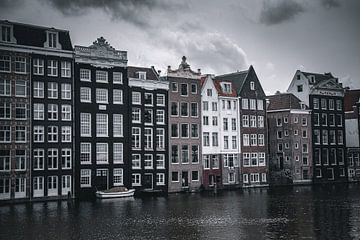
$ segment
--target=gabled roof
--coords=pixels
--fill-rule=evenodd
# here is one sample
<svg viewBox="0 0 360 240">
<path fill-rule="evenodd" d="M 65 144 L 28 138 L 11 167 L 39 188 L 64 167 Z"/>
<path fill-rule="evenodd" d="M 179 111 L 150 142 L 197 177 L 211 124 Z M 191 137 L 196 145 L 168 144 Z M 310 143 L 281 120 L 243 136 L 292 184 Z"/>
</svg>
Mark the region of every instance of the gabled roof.
<svg viewBox="0 0 360 240">
<path fill-rule="evenodd" d="M 281 93 L 275 95 L 267 96 L 268 101 L 269 99 L 269 104 L 267 108 L 267 110 L 273 110 L 292 109 L 302 109 L 301 106 L 301 100 L 291 93 Z"/>
<path fill-rule="evenodd" d="M 213 82 L 219 96 L 234 97 L 238 96 L 237 95 L 237 92 L 235 86 L 233 85 L 231 81 L 216 79 L 214 79 Z M 227 93 L 223 91 L 221 84 L 223 82 L 227 82 L 232 84 L 232 89 L 231 93 Z"/>
<path fill-rule="evenodd" d="M 353 106 L 357 105 L 355 104 L 359 102 L 360 102 L 360 89 L 357 89 L 353 90 L 347 90 L 345 91 L 344 100 L 344 108 L 345 112 L 349 111 L 353 111 Z"/>
<path fill-rule="evenodd" d="M 305 72 L 299 71 L 302 72 L 309 80 L 310 78 L 310 76 L 314 76 L 315 80 L 315 84 L 317 84 L 325 80 L 333 79 L 337 79 L 330 73 L 332 72 L 322 74 L 318 73 Z"/>
<path fill-rule="evenodd" d="M 146 80 L 160 80 L 159 76 L 154 68 L 151 67 L 151 68 L 142 67 L 128 66 L 128 78 L 138 78 L 137 73 L 138 72 L 146 72 Z"/>
<path fill-rule="evenodd" d="M 232 82 L 233 88 L 236 89 L 236 90 L 238 94 L 241 90 L 248 74 L 249 70 L 244 70 L 246 71 L 238 71 L 238 72 L 221 75 L 215 77 L 216 80 L 224 81 L 228 81 Z"/>
<path fill-rule="evenodd" d="M 0 23 L 4 24 L 13 25 L 13 33 L 16 40 L 16 44 L 28 46 L 33 47 L 39 47 L 43 48 L 46 40 L 46 31 L 54 31 L 58 32 L 59 38 L 59 43 L 61 44 L 62 50 L 67 50 L 72 51 L 73 49 L 70 36 L 69 31 L 65 30 L 52 28 L 48 27 L 38 26 L 20 23 L 5 21 L 0 21 Z"/>
</svg>

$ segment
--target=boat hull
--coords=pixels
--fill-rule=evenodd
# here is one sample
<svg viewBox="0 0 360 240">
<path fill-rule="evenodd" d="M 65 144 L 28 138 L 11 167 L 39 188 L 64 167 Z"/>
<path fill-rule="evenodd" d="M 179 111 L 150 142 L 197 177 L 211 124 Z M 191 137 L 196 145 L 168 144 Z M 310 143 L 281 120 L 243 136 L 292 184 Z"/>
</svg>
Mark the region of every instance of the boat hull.
<svg viewBox="0 0 360 240">
<path fill-rule="evenodd" d="M 97 191 L 96 193 L 96 197 L 100 199 L 113 198 L 120 198 L 129 197 L 133 197 L 135 192 L 135 189 L 132 189 L 125 192 L 109 192 Z"/>
</svg>

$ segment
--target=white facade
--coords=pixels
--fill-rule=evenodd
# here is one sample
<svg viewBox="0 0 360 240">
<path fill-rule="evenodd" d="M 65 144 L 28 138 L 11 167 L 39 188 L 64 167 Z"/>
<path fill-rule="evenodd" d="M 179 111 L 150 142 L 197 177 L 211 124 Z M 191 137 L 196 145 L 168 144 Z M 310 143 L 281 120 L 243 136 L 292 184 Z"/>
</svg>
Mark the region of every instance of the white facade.
<svg viewBox="0 0 360 240">
<path fill-rule="evenodd" d="M 359 142 L 359 138 L 358 134 L 359 134 L 358 130 L 359 128 L 357 119 L 345 119 L 345 128 L 346 134 L 345 132 L 346 140 L 346 146 L 349 147 L 360 147 Z"/>
<path fill-rule="evenodd" d="M 299 70 L 297 70 L 289 86 L 287 91 L 288 93 L 292 93 L 294 95 L 298 98 L 308 106 L 309 106 L 309 95 L 311 91 L 311 85 L 309 84 L 310 80 Z"/>
</svg>

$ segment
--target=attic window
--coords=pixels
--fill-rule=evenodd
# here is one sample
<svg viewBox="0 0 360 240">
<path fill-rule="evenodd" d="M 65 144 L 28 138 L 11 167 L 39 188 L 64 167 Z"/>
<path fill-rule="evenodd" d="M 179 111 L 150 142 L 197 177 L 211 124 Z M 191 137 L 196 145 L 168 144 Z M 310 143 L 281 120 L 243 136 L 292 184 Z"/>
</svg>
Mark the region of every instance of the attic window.
<svg viewBox="0 0 360 240">
<path fill-rule="evenodd" d="M 303 92 L 303 85 L 297 85 L 297 92 Z"/>
<path fill-rule="evenodd" d="M 313 84 L 315 83 L 315 76 L 311 75 L 310 78 L 310 83 Z"/>
<path fill-rule="evenodd" d="M 146 72 L 138 72 L 138 78 L 144 80 L 146 80 Z"/>
<path fill-rule="evenodd" d="M 1 25 L 1 41 L 6 42 L 10 42 L 11 40 L 11 28 L 12 27 L 3 25 L 2 27 Z"/>
<path fill-rule="evenodd" d="M 250 88 L 251 90 L 255 90 L 255 84 L 252 80 L 250 83 Z"/>
<path fill-rule="evenodd" d="M 299 79 L 300 81 L 301 77 L 300 74 L 299 74 L 296 76 L 298 81 Z"/>
<path fill-rule="evenodd" d="M 61 49 L 61 45 L 60 45 L 58 36 L 58 32 L 54 31 L 46 31 L 46 34 L 47 38 L 45 43 L 44 44 L 45 47 L 52 48 Z"/>
<path fill-rule="evenodd" d="M 222 87 L 223 92 L 227 93 L 231 93 L 231 83 L 224 83 L 223 82 Z"/>
</svg>

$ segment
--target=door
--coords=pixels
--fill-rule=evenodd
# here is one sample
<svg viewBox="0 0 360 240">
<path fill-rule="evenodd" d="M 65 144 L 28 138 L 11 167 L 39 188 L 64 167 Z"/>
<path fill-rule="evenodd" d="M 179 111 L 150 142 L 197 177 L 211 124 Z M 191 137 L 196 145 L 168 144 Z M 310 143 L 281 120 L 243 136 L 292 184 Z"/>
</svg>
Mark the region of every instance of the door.
<svg viewBox="0 0 360 240">
<path fill-rule="evenodd" d="M 149 173 L 146 173 L 144 176 L 144 188 L 150 190 L 154 189 L 153 188 L 153 174 Z"/>
<path fill-rule="evenodd" d="M 95 186 L 97 190 L 104 190 L 108 189 L 108 169 L 97 169 L 96 171 Z"/>
<path fill-rule="evenodd" d="M 65 175 L 63 176 L 62 177 L 62 191 L 61 189 L 62 195 L 67 195 L 69 191 L 71 194 L 71 176 L 69 175 Z"/>
<path fill-rule="evenodd" d="M 182 174 L 182 187 L 188 187 L 188 172 L 187 171 L 183 171 Z"/>
<path fill-rule="evenodd" d="M 213 186 L 214 184 L 214 180 L 215 176 L 213 175 L 209 175 L 209 186 Z"/>
</svg>

